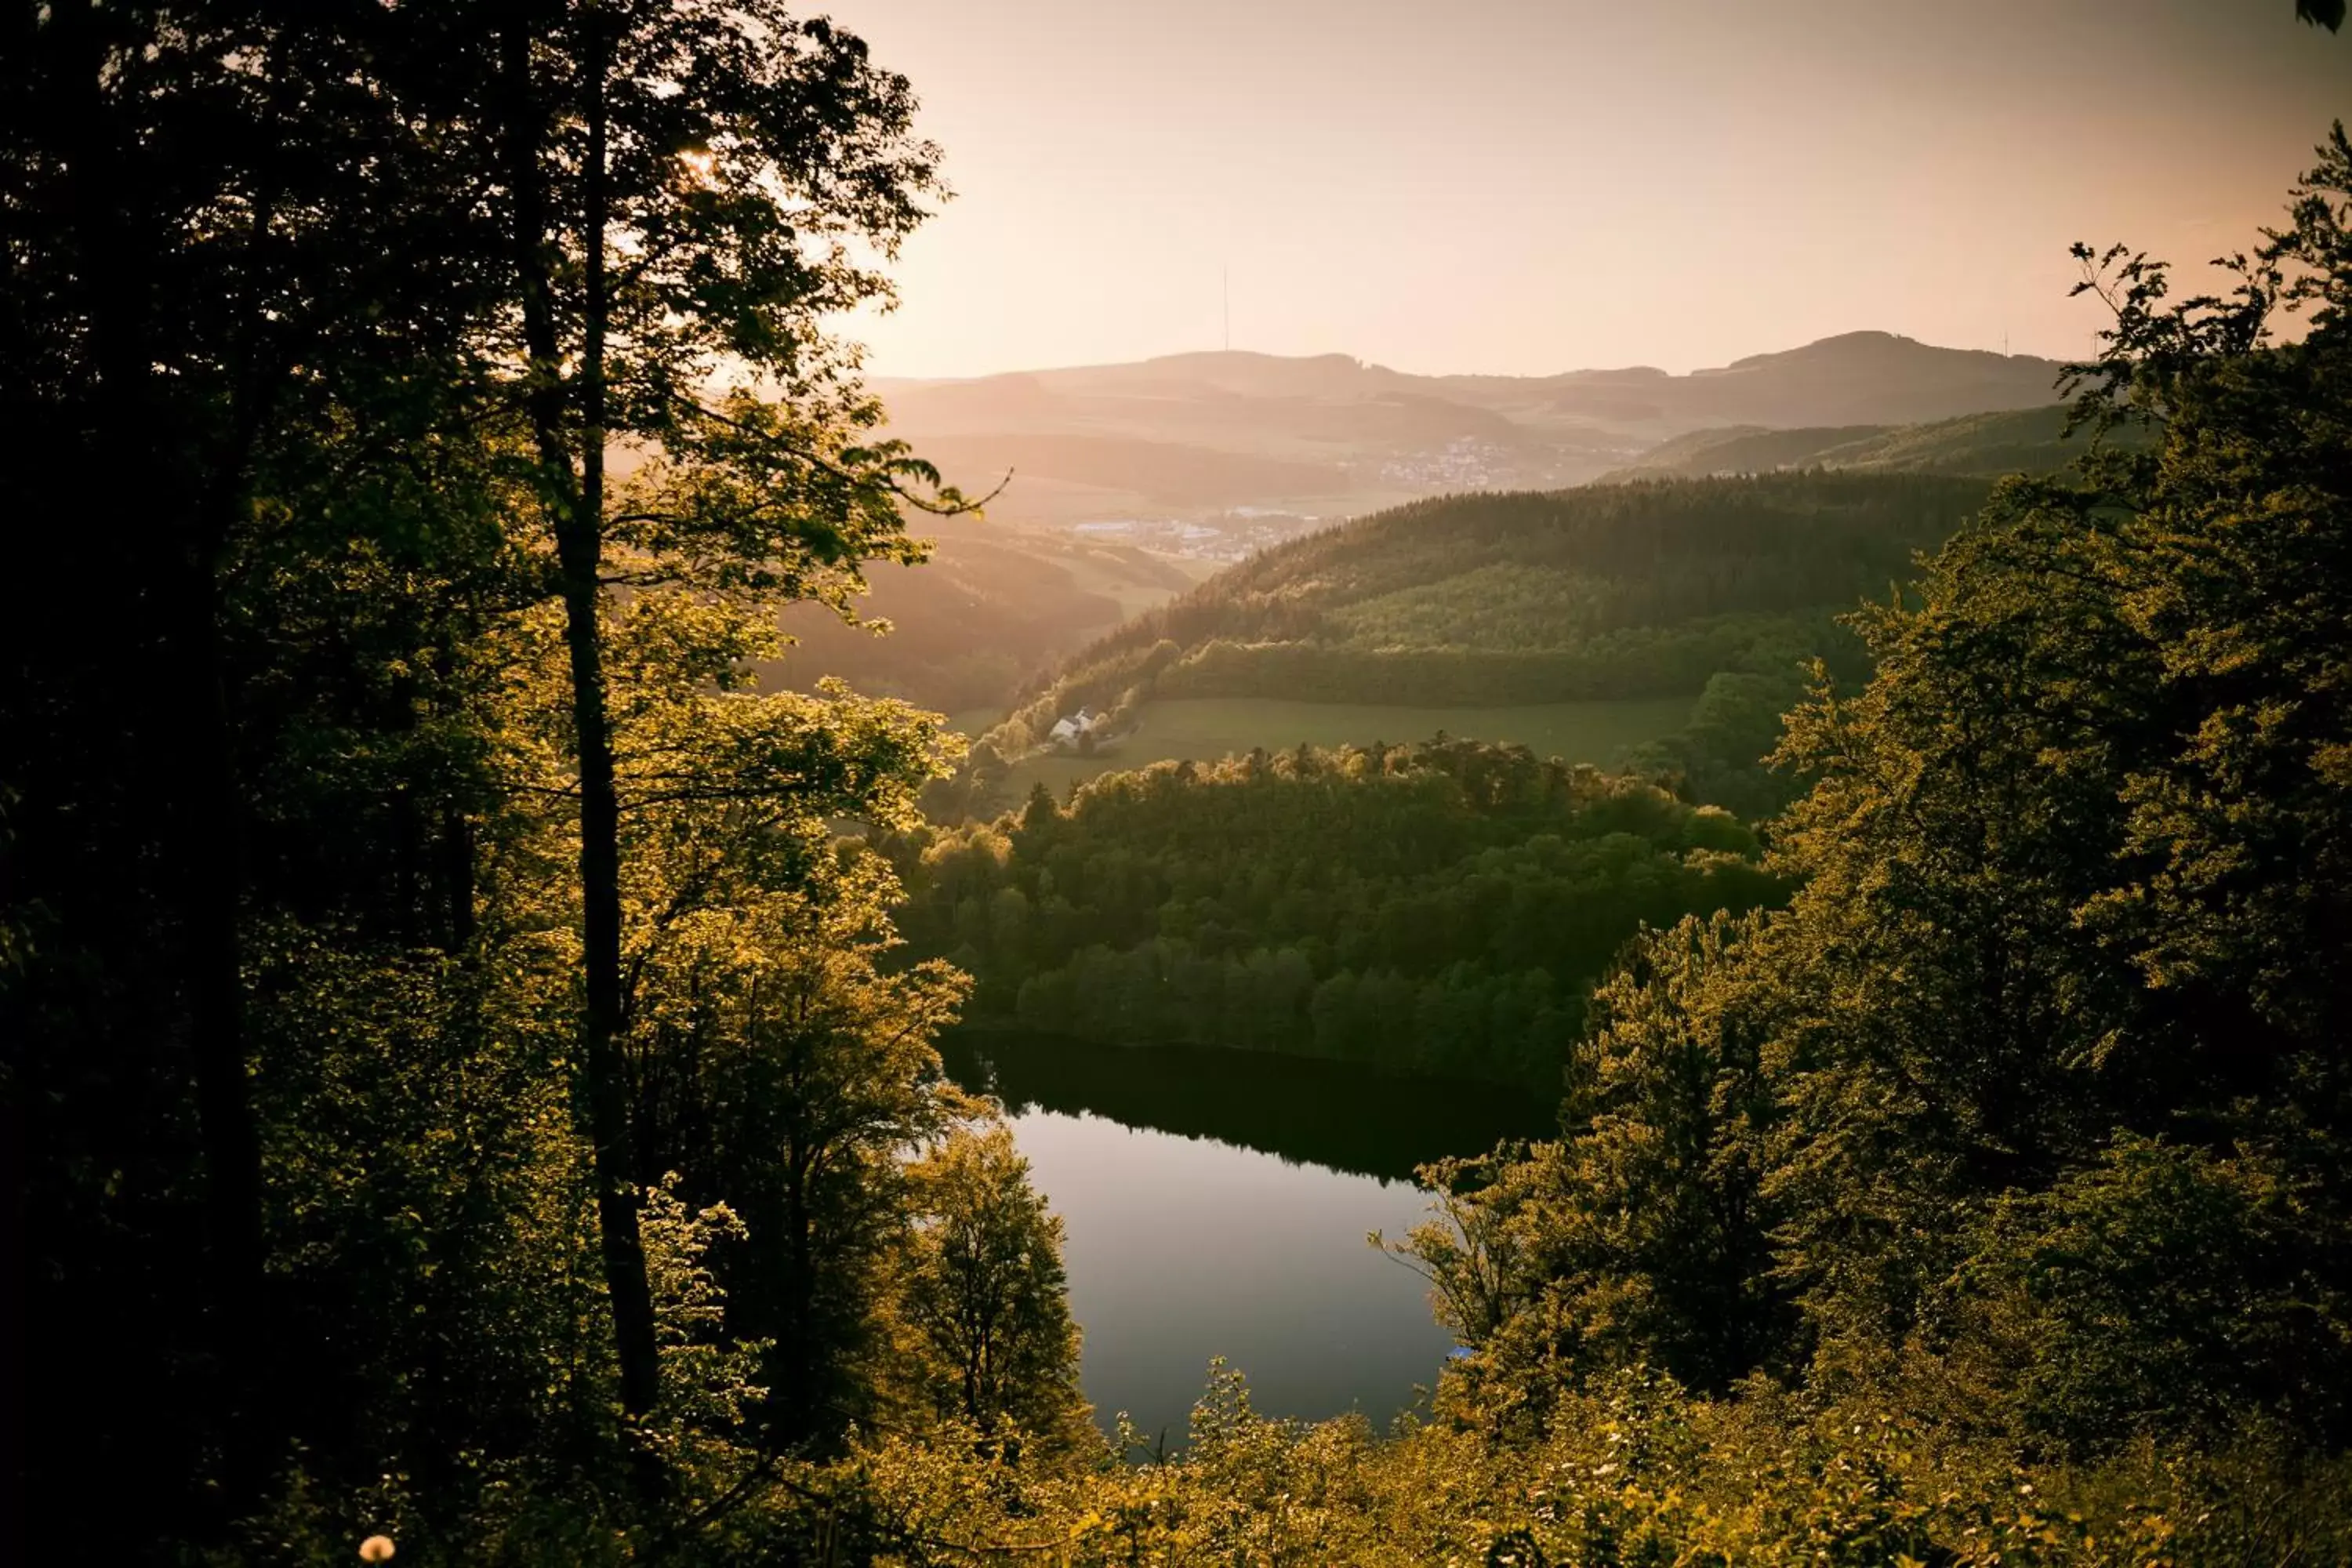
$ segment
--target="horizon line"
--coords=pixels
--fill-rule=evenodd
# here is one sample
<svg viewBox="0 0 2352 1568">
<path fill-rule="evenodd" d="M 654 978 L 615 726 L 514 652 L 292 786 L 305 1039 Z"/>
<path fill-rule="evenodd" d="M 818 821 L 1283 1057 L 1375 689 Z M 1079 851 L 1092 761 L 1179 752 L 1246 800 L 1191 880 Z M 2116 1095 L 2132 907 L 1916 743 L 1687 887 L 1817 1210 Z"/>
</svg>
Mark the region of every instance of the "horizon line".
<svg viewBox="0 0 2352 1568">
<path fill-rule="evenodd" d="M 1824 335 L 1780 349 L 1763 351 L 1677 371 L 1649 363 L 1581 365 L 1544 372 L 1468 370 L 1407 370 L 1339 351 L 1290 353 L 1244 348 L 1180 349 L 1130 358 L 1026 365 L 983 372 L 950 374 L 896 373 L 865 374 L 862 379 L 868 384 L 890 382 L 937 384 L 969 384 L 1010 376 L 1124 368 L 1176 360 L 1238 357 L 1297 363 L 1319 360 L 1346 360 L 1364 370 L 1431 380 L 1467 377 L 1494 380 L 1539 381 L 1576 375 L 1650 373 L 1675 380 L 1732 368 L 1749 361 L 1778 357 L 1843 339 L 1861 337 L 1885 338 L 1941 352 L 1980 354 L 2009 361 L 2026 360 L 2061 365 L 2081 362 L 2072 357 L 2002 348 L 1938 343 L 1881 328 L 1857 328 Z"/>
</svg>

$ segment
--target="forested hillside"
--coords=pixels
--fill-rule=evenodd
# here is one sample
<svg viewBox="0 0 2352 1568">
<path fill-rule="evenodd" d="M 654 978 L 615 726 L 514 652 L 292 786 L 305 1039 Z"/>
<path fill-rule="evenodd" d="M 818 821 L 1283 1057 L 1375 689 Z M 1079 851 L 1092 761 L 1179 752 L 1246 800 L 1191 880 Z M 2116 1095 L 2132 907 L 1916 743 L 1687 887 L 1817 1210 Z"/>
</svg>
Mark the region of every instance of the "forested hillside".
<svg viewBox="0 0 2352 1568">
<path fill-rule="evenodd" d="M 860 638 L 808 612 L 787 621 L 806 644 L 782 668 L 803 688 L 823 675 L 951 710 L 1009 706 L 1026 686 L 1129 616 L 1187 588 L 1215 563 L 1113 552 L 1072 527 L 1165 530 L 1199 522 L 1217 535 L 1213 554 L 1231 560 L 1257 542 L 1242 520 L 1279 510 L 1284 531 L 1453 491 L 1553 488 L 1615 470 L 1620 477 L 1746 472 L 1810 463 L 1990 475 L 2059 462 L 2053 362 L 1949 350 L 1863 331 L 1684 377 L 1640 369 L 1526 378 L 1411 376 L 1336 355 L 1300 360 L 1238 352 L 937 383 L 887 383 L 889 427 L 975 493 L 1004 482 L 985 522 L 927 527 L 941 542 L 929 573 L 877 574 L 865 611 L 904 626 L 896 644 Z M 1920 447 L 1881 452 L 1867 437 L 1913 436 L 1901 419 L 2005 409 L 1920 428 Z M 1464 683 L 1424 676 L 1397 702 L 1457 701 Z M 1822 429 L 1822 418 L 1867 418 L 1879 423 Z M 1824 447 L 1858 441 L 1870 449 L 1824 456 Z M 1757 423 L 1726 433 L 1727 418 Z M 1106 590 L 1119 605 L 1100 614 Z"/>
<path fill-rule="evenodd" d="M 1096 543 L 971 519 L 925 519 L 921 529 L 933 547 L 920 563 L 887 564 L 867 574 L 867 592 L 856 602 L 862 625 L 847 625 L 828 606 L 808 603 L 785 607 L 780 624 L 793 644 L 761 671 L 772 683 L 811 691 L 826 677 L 844 679 L 861 692 L 899 698 L 937 710 L 1001 710 L 1025 681 L 1129 616 L 1183 592 L 1206 574 L 1209 563 L 1177 561 L 1129 546 Z"/>
<path fill-rule="evenodd" d="M 1122 1045 L 1177 1041 L 1365 1062 L 1385 1069 L 1553 1087 L 1582 1020 L 1585 992 L 1636 930 L 1720 909 L 1744 910 L 1780 901 L 1780 886 L 1758 867 L 1755 837 L 1721 810 L 1691 808 L 1651 785 L 1540 761 L 1523 750 L 1456 742 L 1373 750 L 1257 754 L 1201 768 L 1170 763 L 1094 780 L 1062 808 L 1041 790 L 1016 818 L 915 839 L 899 853 L 910 897 L 900 924 L 916 952 L 950 960 L 978 983 L 967 1016 Z"/>
<path fill-rule="evenodd" d="M 1759 626 L 1721 621 L 1727 614 L 1843 608 L 1909 572 L 1907 552 L 1938 543 L 1968 500 L 1886 490 L 1839 494 L 1792 487 L 1779 495 L 1730 496 L 1685 489 L 1631 510 L 1580 499 L 1551 516 L 1518 514 L 1496 496 L 1459 497 L 1404 510 L 1401 532 L 1379 527 L 1276 549 L 1157 618 L 1149 610 L 1186 592 L 1202 573 L 1129 547 L 1077 543 L 1045 531 L 950 520 L 928 530 L 941 541 L 924 571 L 879 574 L 860 612 L 896 626 L 893 637 L 864 636 L 814 607 L 787 616 L 786 628 L 802 640 L 775 674 L 803 687 L 836 674 L 861 689 L 958 710 L 1000 704 L 1064 659 L 1079 668 L 1144 637 L 1177 641 L 1184 668 L 1158 671 L 1138 689 L 1160 697 L 1207 696 L 1475 706 L 1696 692 L 1717 671 L 1785 674 L 1780 647 L 1758 647 Z M 1979 479 L 2059 468 L 2081 453 L 2088 437 L 2063 439 L 2064 409 L 1973 415 L 1927 426 L 1708 429 L 1674 439 L 1601 482 L 1720 478 L 1820 468 L 1878 474 L 1921 472 Z M 1820 651 L 1843 646 L 1816 618 L 1778 641 Z M 1785 681 L 1774 687 L 1775 712 L 1795 695 Z M 1813 509 L 1825 515 L 1810 532 L 1800 515 Z M 932 443 L 931 455 L 952 458 L 954 443 Z"/>
<path fill-rule="evenodd" d="M 1804 662 L 1819 656 L 1847 675 L 1860 673 L 1859 649 L 1835 618 L 1912 575 L 1914 553 L 1942 542 L 1988 492 L 1983 482 L 1943 476 L 1800 474 L 1443 499 L 1378 514 L 1265 552 L 1092 644 L 988 737 L 975 757 L 979 773 L 1038 743 L 1057 716 L 1089 703 L 1118 719 L 1156 697 L 1276 696 L 1300 700 L 1489 706 L 1603 697 L 1707 696 L 1698 726 L 1654 762 L 1695 780 L 1702 796 L 1747 811 L 1776 803 L 1780 787 L 1756 773 L 1778 714 L 1801 692 Z"/>
<path fill-rule="evenodd" d="M 1815 468 L 1867 471 L 1916 471 L 1992 477 L 2019 472 L 2051 472 L 2065 467 L 2084 452 L 2088 436 L 2067 434 L 2067 407 L 1974 413 L 1927 424 L 1769 429 L 1755 426 L 1698 430 L 1661 444 L 1633 463 L 1602 477 L 1601 484 L 1644 479 L 1698 478 Z M 2110 437 L 2131 440 L 2131 432 L 2108 432 Z"/>
<path fill-rule="evenodd" d="M 1819 779 L 1782 822 L 1771 864 L 1799 888 L 1786 911 L 1693 922 L 1646 935 L 1601 996 L 1570 1077 L 1561 1142 L 1439 1173 L 1452 1217 L 1412 1242 L 1476 1353 L 1465 1381 L 1503 1409 L 1636 1367 L 1717 1391 L 1761 1374 L 1834 1397 L 1846 1391 L 2034 1456 L 2108 1456 L 2158 1436 L 2242 1455 L 2263 1444 L 2336 1455 L 2352 1432 L 2352 1219 L 2344 1034 L 2352 986 L 2352 145 L 2338 126 L 2288 228 L 2239 268 L 2235 296 L 2167 305 L 2165 269 L 2126 253 L 2084 258 L 2118 313 L 2081 411 L 2144 437 L 2061 479 L 2014 479 L 1930 564 L 1915 603 L 1875 607 L 1861 624 L 1877 674 L 1858 691 L 1818 694 L 1791 715 L 1788 751 Z M 2267 331 L 2282 303 L 2309 310 L 2305 342 L 2270 347 Z M 2214 1560 L 2278 1560 L 2248 1540 Z"/>
<path fill-rule="evenodd" d="M 2165 268 L 2126 250 L 2077 253 L 2111 322 L 2076 410 L 2116 437 L 2066 473 L 2000 480 L 1819 473 L 1432 502 L 1300 542 L 1105 644 L 1064 694 L 1306 668 L 1443 683 L 1485 658 L 1537 690 L 1702 677 L 1736 728 L 1808 647 L 1833 655 L 1787 715 L 1788 805 L 1768 835 L 1663 786 L 1469 742 L 1301 752 L 1120 775 L 990 826 L 927 823 L 916 804 L 961 749 L 930 712 L 844 688 L 773 690 L 782 616 L 847 612 L 867 574 L 922 561 L 911 526 L 973 505 L 884 424 L 830 326 L 891 294 L 883 267 L 945 192 L 908 83 L 847 31 L 772 1 L 46 6 L 20 10 L 0 56 L 0 390 L 20 441 L 16 596 L 0 636 L 0 1108 L 14 1346 L 6 1561 L 221 1568 L 807 1565 L 2198 1568 L 2352 1563 L 2352 141 L 2340 125 L 2221 297 L 2172 300 Z M 934 1045 L 966 1012 L 1527 1079 L 1557 1068 L 1558 1136 L 1424 1166 L 1430 1221 L 1382 1244 L 1424 1278 L 1453 1350 L 1406 1417 L 1290 1421 L 1253 1409 L 1244 1369 L 1211 1365 L 1188 1431 L 1168 1444 L 1087 1408 L 1065 1241 L 1001 1107 L 955 1087 Z M 1129 1237 L 1215 1264 L 1214 1230 Z"/>
<path fill-rule="evenodd" d="M 830 673 L 867 689 L 956 710 L 1003 705 L 1043 675 L 1127 627 L 1120 624 L 1190 588 L 1214 563 L 1181 562 L 1004 519 L 1177 512 L 1302 497 L 1318 510 L 1358 510 L 1392 500 L 1399 487 L 1377 488 L 1350 502 L 1341 470 L 1095 435 L 991 437 L 952 434 L 925 438 L 925 453 L 952 473 L 987 485 L 1012 475 L 987 523 L 949 521 L 928 529 L 940 542 L 926 573 L 878 574 L 862 611 L 901 626 L 897 639 L 864 637 L 819 612 L 800 612 L 785 624 L 803 643 L 779 672 L 804 688 Z M 2084 439 L 2065 439 L 2063 406 L 1969 414 L 1925 425 L 1709 426 L 1675 437 L 1596 482 L 1727 477 L 1819 468 L 1877 474 L 1932 473 L 1989 479 L 2011 472 L 2056 470 L 2081 453 Z M 1588 589 L 1543 552 L 1505 548 L 1491 558 L 1496 569 L 1402 604 L 1339 616 L 1330 629 L 1352 647 L 1384 651 L 1470 649 L 1494 654 L 1555 648 L 1577 638 L 1592 616 Z M 1375 690 L 1400 703 L 1493 705 L 1622 690 L 1636 684 L 1622 668 L 1580 679 L 1553 664 L 1486 660 L 1476 668 L 1448 671 L 1436 660 L 1388 658 L 1377 668 L 1336 671 L 1325 662 L 1255 654 L 1267 668 L 1244 671 L 1223 653 L 1208 668 L 1174 677 L 1163 695 L 1275 696 L 1318 701 L 1360 700 Z M 1631 648 L 1627 658 L 1685 694 L 1714 670 L 1708 650 Z M 1295 638 L 1296 626 L 1233 617 L 1202 632 L 1191 621 L 1168 633 L 1182 645 L 1202 635 L 1244 644 Z M 1706 616 L 1706 609 L 1656 605 L 1625 611 L 1626 624 Z M 1482 469 L 1462 479 L 1483 489 L 1501 479 L 1559 478 L 1557 471 Z M 1357 548 L 1393 557 L 1391 577 L 1427 568 L 1382 540 Z M 1440 501 L 1440 538 L 1475 499 Z M 1725 510 L 1721 502 L 1686 495 L 1675 503 L 1688 514 Z M 1824 557 L 1839 554 L 1847 540 L 1827 531 L 1815 545 Z M 947 403 L 982 398 L 985 385 L 958 386 Z M 1494 415 L 1507 446 L 1528 440 Z M 1939 542 L 1938 537 L 1896 529 L 1913 546 Z M 1529 580 L 1513 569 L 1524 559 L 1546 569 Z M 1243 376 L 1209 379 L 1211 385 L 1255 384 Z M 1367 567 L 1349 560 L 1339 586 Z M 1881 563 L 1899 573 L 1898 551 Z"/>
</svg>

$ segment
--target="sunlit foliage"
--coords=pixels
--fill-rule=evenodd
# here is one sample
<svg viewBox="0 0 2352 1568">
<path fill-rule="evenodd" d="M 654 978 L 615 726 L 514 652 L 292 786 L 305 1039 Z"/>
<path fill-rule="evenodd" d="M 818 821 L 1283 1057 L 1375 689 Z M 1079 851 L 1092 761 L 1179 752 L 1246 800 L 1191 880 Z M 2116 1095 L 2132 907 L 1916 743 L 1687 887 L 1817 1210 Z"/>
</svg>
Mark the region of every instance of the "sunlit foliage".
<svg viewBox="0 0 2352 1568">
<path fill-rule="evenodd" d="M 1795 798 L 1767 836 L 1659 785 L 1449 742 L 1154 768 L 941 834 L 914 806 L 955 755 L 936 717 L 843 689 L 763 693 L 785 603 L 850 614 L 864 563 L 919 558 L 899 509 L 965 505 L 878 424 L 821 319 L 887 291 L 876 269 L 938 191 L 909 92 L 848 35 L 762 0 L 508 5 L 43 6 L 20 14 L 0 58 L 11 287 L 0 321 L 40 595 L 73 612 L 6 645 L 3 1087 L 21 1142 L 37 1561 L 467 1563 L 2235 1563 L 2352 1557 L 2352 146 L 2341 130 L 2225 297 L 2169 303 L 2165 268 L 2128 251 L 2081 255 L 2116 323 L 2075 405 L 2091 434 L 2133 429 L 2069 474 L 1966 487 L 1821 476 L 1482 501 L 1451 539 L 1410 510 L 1366 525 L 1397 547 L 1339 595 L 1337 535 L 1281 551 L 1115 646 L 1070 687 L 1384 671 L 1429 683 L 1715 680 L 1683 784 L 1756 742 L 1821 614 L 1868 592 L 1848 668 L 1817 665 L 1779 744 Z M 1221 1365 L 1175 1454 L 1089 1424 L 1055 1221 L 992 1109 L 946 1084 L 932 1043 L 970 1002 L 980 1014 L 1558 1083 L 1559 1137 L 1432 1168 L 1433 1223 L 1402 1241 L 1464 1352 L 1396 1430 L 1268 1419 Z M 1457 623 L 1517 644 L 1490 658 L 1444 641 Z"/>
</svg>

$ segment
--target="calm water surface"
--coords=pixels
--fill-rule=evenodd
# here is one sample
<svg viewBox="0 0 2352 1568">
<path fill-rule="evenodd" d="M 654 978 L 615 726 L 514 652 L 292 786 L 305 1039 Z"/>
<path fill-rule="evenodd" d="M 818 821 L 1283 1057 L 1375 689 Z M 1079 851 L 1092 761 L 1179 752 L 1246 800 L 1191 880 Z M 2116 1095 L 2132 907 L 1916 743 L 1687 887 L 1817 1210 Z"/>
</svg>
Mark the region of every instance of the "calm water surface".
<svg viewBox="0 0 2352 1568">
<path fill-rule="evenodd" d="M 1117 1047 L 997 1035 L 954 1041 L 947 1054 L 954 1077 L 1003 1097 L 1037 1185 L 1065 1221 L 1072 1310 L 1085 1330 L 1083 1386 L 1107 1429 L 1118 1410 L 1177 1447 L 1213 1358 L 1221 1355 L 1248 1376 L 1255 1406 L 1265 1413 L 1313 1419 L 1358 1409 L 1383 1424 L 1433 1381 L 1453 1342 L 1432 1320 L 1423 1280 L 1365 1242 L 1374 1228 L 1398 1236 L 1425 1216 L 1426 1195 L 1404 1177 L 1416 1163 L 1549 1131 L 1548 1109 L 1531 1097 L 1475 1084 L 1384 1079 L 1345 1066 L 1230 1052 Z"/>
</svg>

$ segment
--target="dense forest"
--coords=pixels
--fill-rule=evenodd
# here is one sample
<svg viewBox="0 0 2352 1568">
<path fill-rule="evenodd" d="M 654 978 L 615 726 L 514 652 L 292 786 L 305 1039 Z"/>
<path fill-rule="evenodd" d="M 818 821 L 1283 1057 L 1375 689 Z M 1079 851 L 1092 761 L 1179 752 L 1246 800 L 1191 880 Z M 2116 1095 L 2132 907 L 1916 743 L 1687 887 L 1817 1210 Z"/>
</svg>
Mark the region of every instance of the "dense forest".
<svg viewBox="0 0 2352 1568">
<path fill-rule="evenodd" d="M 2082 259 L 2116 322 L 2076 405 L 2094 430 L 2133 424 L 2157 445 L 2110 444 L 2065 478 L 2012 480 L 1931 563 L 1916 598 L 1861 617 L 1877 674 L 1859 692 L 1821 692 L 1791 714 L 1786 752 L 1819 779 L 1780 825 L 1771 864 L 1799 888 L 1786 911 L 1693 921 L 1644 935 L 1601 993 L 1570 1077 L 1561 1142 L 1435 1172 L 1450 1216 L 1410 1241 L 1475 1355 L 1458 1392 L 1531 1421 L 1561 1384 L 1666 1373 L 1683 1389 L 1730 1391 L 1760 1375 L 2055 1459 L 2116 1454 L 2158 1434 L 2234 1454 L 2340 1452 L 2350 1411 L 2344 1037 L 2352 913 L 2341 870 L 2352 834 L 2347 647 L 2352 586 L 2352 148 L 2339 125 L 2284 229 L 2237 269 L 2235 293 L 2168 306 L 2166 269 L 2124 251 Z M 2310 335 L 2290 347 L 2267 338 L 2279 303 L 2309 307 Z M 2283 1561 L 2289 1552 L 2246 1540 L 2218 1560 Z M 2242 1507 L 2280 1479 L 2236 1482 Z"/>
<path fill-rule="evenodd" d="M 866 566 L 920 560 L 903 518 L 967 504 L 895 444 L 815 321 L 887 289 L 861 258 L 887 257 L 936 195 L 935 152 L 910 132 L 911 90 L 849 37 L 778 5 L 62 7 L 16 22 L 5 51 L 8 424 L 43 460 L 17 466 L 27 582 L 106 584 L 110 611 L 8 616 L 5 965 L 8 1110 L 25 1149 L 30 1442 L 10 1474 L 34 1510 L 31 1562 L 348 1561 L 362 1536 L 394 1536 L 403 1562 L 523 1563 L 797 1552 L 849 1504 L 806 1498 L 858 1428 L 985 1435 L 1035 1456 L 1097 1444 L 1079 1400 L 1056 1231 L 993 1114 L 945 1082 L 929 1043 L 968 985 L 944 966 L 888 966 L 890 872 L 831 825 L 901 823 L 948 753 L 936 716 L 846 691 L 759 692 L 787 605 L 846 606 Z"/>
<path fill-rule="evenodd" d="M 866 567 L 919 560 L 912 520 L 971 505 L 882 426 L 827 323 L 889 290 L 879 268 L 941 194 L 908 84 L 846 32 L 766 0 L 280 5 L 21 8 L 0 51 L 5 419 L 19 438 L 19 612 L 0 620 L 0 1029 L 24 1420 L 5 1475 L 33 1563 L 307 1564 L 1604 1563 L 2230 1564 L 2352 1560 L 2352 142 L 2339 126 L 2225 297 L 2171 301 L 2160 263 L 2083 252 L 2113 323 L 2074 404 L 2098 444 L 2076 470 L 1997 485 L 1829 476 L 1493 500 L 1494 552 L 1422 558 L 1582 574 L 1580 640 L 1873 602 L 1790 714 L 1781 755 L 1802 789 L 1769 837 L 1659 790 L 1475 745 L 1314 754 L 1120 777 L 993 829 L 927 827 L 915 800 L 956 758 L 934 715 L 845 689 L 762 689 L 789 605 L 849 610 Z M 1332 976 L 1412 973 L 1377 911 L 1404 906 L 1465 973 L 1520 977 L 1488 1014 L 1565 1007 L 1525 975 L 1606 971 L 1564 1056 L 1559 1136 L 1426 1169 L 1439 1212 L 1396 1251 L 1425 1274 L 1463 1352 L 1393 1430 L 1260 1415 L 1239 1371 L 1215 1369 L 1179 1452 L 1099 1432 L 1081 1400 L 1061 1236 L 995 1107 L 953 1087 L 932 1044 L 972 999 L 1022 1012 L 1014 960 L 1077 960 L 1056 897 L 1118 941 L 1241 956 L 1245 912 Z M 1347 535 L 1278 552 L 1184 615 L 1265 639 L 1378 642 L 1433 614 L 1402 574 L 1322 601 L 1287 576 Z M 1046 1009 L 1095 1005 L 1052 963 L 1029 978 Z M 1915 542 L 1946 538 L 1908 594 L 1884 593 Z M 1394 836 L 1332 856 L 1320 815 Z M 1470 919 L 1524 886 L 1529 931 Z M 1584 555 L 1512 556 L 1519 536 L 1575 536 Z M 900 922 L 977 967 L 910 952 Z M 1653 921 L 1611 960 L 1623 905 Z M 1294 828 L 1333 864 L 1275 855 Z"/>
<path fill-rule="evenodd" d="M 1022 812 L 997 824 L 914 835 L 896 848 L 910 897 L 898 920 L 914 952 L 947 959 L 977 983 L 967 1017 L 1122 1045 L 1185 1042 L 1366 1062 L 1383 1069 L 1554 1087 L 1582 1018 L 1584 994 L 1636 931 L 1717 910 L 1744 911 L 1780 901 L 1780 884 L 1759 868 L 1756 837 L 1719 808 L 1692 808 L 1649 784 L 1539 761 L 1525 750 L 1464 742 L 1253 755 L 1203 766 L 1171 763 L 1093 780 L 1063 808 L 1040 785 Z"/>
</svg>

